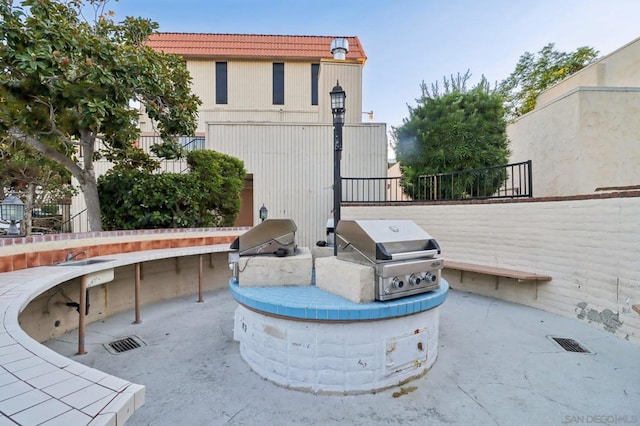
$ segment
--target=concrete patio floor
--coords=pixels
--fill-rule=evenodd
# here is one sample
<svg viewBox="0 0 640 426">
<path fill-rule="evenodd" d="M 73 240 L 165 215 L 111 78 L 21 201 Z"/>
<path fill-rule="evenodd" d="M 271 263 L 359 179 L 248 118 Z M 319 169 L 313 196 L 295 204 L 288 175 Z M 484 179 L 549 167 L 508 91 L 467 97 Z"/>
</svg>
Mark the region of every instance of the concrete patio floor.
<svg viewBox="0 0 640 426">
<path fill-rule="evenodd" d="M 196 297 L 180 298 L 142 308 L 142 324 L 133 325 L 134 312 L 127 312 L 87 326 L 87 355 L 77 356 L 77 332 L 72 332 L 45 343 L 48 347 L 74 360 L 146 387 L 146 404 L 127 421 L 129 425 L 433 425 L 443 424 L 485 425 L 640 424 L 640 348 L 578 321 L 519 305 L 453 290 L 441 308 L 439 357 L 428 375 L 402 386 L 366 395 L 344 396 L 316 395 L 285 389 L 260 378 L 241 359 L 237 342 L 233 341 L 233 313 L 237 305 L 227 290 L 205 293 L 205 303 L 195 303 Z M 102 344 L 128 336 L 138 336 L 146 346 L 116 355 L 108 352 Z M 567 337 L 576 340 L 594 353 L 584 354 L 564 351 L 547 336 Z"/>
</svg>

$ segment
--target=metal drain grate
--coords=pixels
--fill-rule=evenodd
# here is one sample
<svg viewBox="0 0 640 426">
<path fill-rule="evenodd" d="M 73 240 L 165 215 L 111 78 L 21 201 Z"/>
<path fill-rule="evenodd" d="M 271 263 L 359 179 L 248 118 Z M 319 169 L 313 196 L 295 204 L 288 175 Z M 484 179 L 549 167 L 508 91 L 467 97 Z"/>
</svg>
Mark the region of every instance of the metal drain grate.
<svg viewBox="0 0 640 426">
<path fill-rule="evenodd" d="M 142 340 L 135 336 L 130 336 L 111 342 L 104 344 L 105 348 L 112 354 L 117 354 L 135 349 L 140 347 L 145 343 Z"/>
<path fill-rule="evenodd" d="M 566 351 L 570 352 L 585 353 L 592 353 L 576 341 L 572 339 L 568 338 L 552 337 L 553 342 L 554 341 L 561 347 Z"/>
</svg>

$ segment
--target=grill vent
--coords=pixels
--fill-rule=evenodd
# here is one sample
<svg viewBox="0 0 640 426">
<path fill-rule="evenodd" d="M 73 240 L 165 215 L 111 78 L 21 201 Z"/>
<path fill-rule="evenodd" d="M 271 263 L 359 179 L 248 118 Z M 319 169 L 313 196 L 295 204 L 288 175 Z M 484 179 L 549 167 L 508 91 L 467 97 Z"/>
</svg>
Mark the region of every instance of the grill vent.
<svg viewBox="0 0 640 426">
<path fill-rule="evenodd" d="M 104 345 L 109 352 L 113 354 L 117 354 L 135 349 L 140 347 L 145 343 L 135 336 L 130 336 L 108 343 Z"/>
<path fill-rule="evenodd" d="M 570 352 L 585 353 L 592 353 L 576 341 L 568 338 L 552 337 L 553 342 L 554 341 L 561 347 L 566 351 Z"/>
</svg>

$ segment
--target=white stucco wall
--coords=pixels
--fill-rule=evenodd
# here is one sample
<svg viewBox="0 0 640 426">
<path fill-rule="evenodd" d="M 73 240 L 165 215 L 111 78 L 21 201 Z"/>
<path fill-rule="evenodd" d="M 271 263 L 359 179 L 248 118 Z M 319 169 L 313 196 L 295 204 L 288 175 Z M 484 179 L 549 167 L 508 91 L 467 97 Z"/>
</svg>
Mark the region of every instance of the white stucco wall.
<svg viewBox="0 0 640 426">
<path fill-rule="evenodd" d="M 510 148 L 512 152 L 510 162 L 532 161 L 534 197 L 572 195 L 593 193 L 597 188 L 636 185 L 640 184 L 640 108 L 640 88 L 610 88 L 580 87 L 559 98 L 523 116 L 508 127 L 508 136 L 511 142 Z"/>
<path fill-rule="evenodd" d="M 345 122 L 350 123 L 360 123 L 362 119 L 362 81 L 363 65 L 359 62 L 328 59 L 320 60 L 285 60 L 274 58 L 233 59 L 225 58 L 198 59 L 187 58 L 187 67 L 192 77 L 192 91 L 200 97 L 202 104 L 198 109 L 197 127 L 195 133 L 201 134 L 207 131 L 207 122 L 243 122 L 302 123 L 332 123 L 332 117 L 329 93 L 338 81 L 346 94 Z M 228 62 L 228 104 L 215 104 L 215 67 L 216 61 Z M 276 105 L 272 104 L 272 62 L 285 62 L 285 80 L 284 85 L 285 105 Z M 320 65 L 318 77 L 318 105 L 311 105 L 311 63 Z M 153 134 L 155 130 L 153 124 L 143 112 L 140 117 L 140 129 L 143 134 Z"/>
<path fill-rule="evenodd" d="M 342 213 L 343 219 L 412 219 L 439 242 L 446 265 L 446 259 L 528 271 L 552 276 L 552 281 L 539 284 L 536 298 L 534 283 L 516 283 L 502 285 L 490 295 L 589 322 L 595 327 L 603 328 L 619 337 L 640 344 L 640 314 L 632 309 L 633 305 L 640 306 L 640 203 L 640 197 L 562 201 L 478 204 L 371 207 L 343 207 Z M 447 277 L 453 289 L 460 288 L 452 277 Z M 465 288 L 473 292 L 473 285 Z"/>
<path fill-rule="evenodd" d="M 534 196 L 561 196 L 593 193 L 597 188 L 632 186 L 640 183 L 640 37 L 586 67 L 538 95 L 536 108 L 513 123 L 507 129 L 512 151 L 511 162 L 532 160 Z"/>
<path fill-rule="evenodd" d="M 611 53 L 603 57 L 596 62 L 586 67 L 538 95 L 537 104 L 541 106 L 581 86 L 604 87 L 640 87 L 640 81 L 640 38 L 638 38 L 623 46 Z"/>
</svg>

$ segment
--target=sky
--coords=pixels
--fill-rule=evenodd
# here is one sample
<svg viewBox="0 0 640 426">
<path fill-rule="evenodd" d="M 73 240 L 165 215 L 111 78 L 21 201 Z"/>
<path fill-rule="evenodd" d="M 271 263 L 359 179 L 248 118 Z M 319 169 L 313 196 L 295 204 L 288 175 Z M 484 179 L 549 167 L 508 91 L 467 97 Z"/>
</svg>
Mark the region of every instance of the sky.
<svg viewBox="0 0 640 426">
<path fill-rule="evenodd" d="M 386 122 L 388 131 L 400 125 L 408 115 L 408 105 L 413 106 L 420 95 L 420 85 L 423 81 L 429 85 L 447 76 L 471 71 L 471 86 L 484 75 L 490 82 L 500 82 L 513 71 L 520 56 L 526 52 L 536 53 L 549 43 L 554 43 L 557 50 L 570 52 L 581 46 L 593 47 L 603 56 L 609 54 L 640 36 L 640 0 L 300 0 L 111 0 L 106 7 L 116 13 L 116 20 L 129 16 L 141 16 L 159 22 L 161 32 L 178 32 L 339 36 L 358 36 L 368 58 L 363 71 L 363 111 L 373 110 L 375 122 Z M 362 121 L 370 120 L 365 113 Z"/>
</svg>

